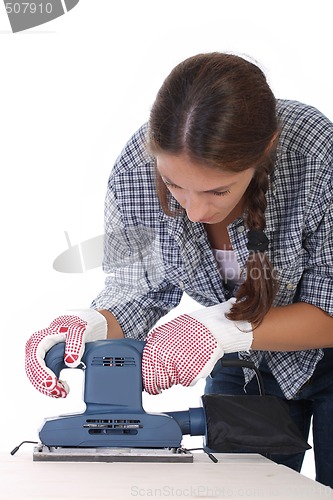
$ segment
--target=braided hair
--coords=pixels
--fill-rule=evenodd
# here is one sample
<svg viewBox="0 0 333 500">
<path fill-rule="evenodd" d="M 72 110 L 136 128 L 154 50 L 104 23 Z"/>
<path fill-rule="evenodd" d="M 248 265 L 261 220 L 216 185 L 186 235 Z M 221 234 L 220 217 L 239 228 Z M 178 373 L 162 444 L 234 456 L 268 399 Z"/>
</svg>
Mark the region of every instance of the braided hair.
<svg viewBox="0 0 333 500">
<path fill-rule="evenodd" d="M 269 186 L 269 176 L 273 168 L 278 126 L 276 114 L 276 101 L 264 74 L 256 64 L 236 55 L 215 52 L 193 56 L 178 64 L 167 77 L 159 91 L 150 113 L 147 141 L 147 148 L 154 155 L 164 152 L 173 155 L 186 155 L 190 161 L 227 172 L 240 172 L 254 166 L 255 170 L 253 177 L 244 195 L 244 218 L 248 231 L 249 241 L 248 245 L 249 253 L 246 265 L 245 278 L 237 293 L 237 299 L 228 316 L 231 320 L 245 320 L 251 322 L 254 327 L 259 325 L 272 304 L 277 290 L 277 282 L 274 271 L 268 257 L 264 231 L 265 227 L 266 193 Z M 162 208 L 169 215 L 175 215 L 169 207 L 170 194 L 156 170 L 157 191 Z"/>
</svg>

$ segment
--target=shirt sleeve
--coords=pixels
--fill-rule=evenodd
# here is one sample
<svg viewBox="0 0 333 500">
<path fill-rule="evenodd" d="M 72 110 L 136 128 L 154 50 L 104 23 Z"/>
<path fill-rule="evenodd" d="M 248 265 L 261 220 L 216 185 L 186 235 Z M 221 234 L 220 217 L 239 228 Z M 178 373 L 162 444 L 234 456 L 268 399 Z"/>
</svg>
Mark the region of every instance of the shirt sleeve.
<svg viewBox="0 0 333 500">
<path fill-rule="evenodd" d="M 306 265 L 303 273 L 299 295 L 299 300 L 316 306 L 333 316 L 333 193 L 332 173 L 331 179 L 324 182 L 321 189 L 318 189 L 318 201 L 309 215 L 307 222 L 307 227 L 314 228 L 306 237 L 303 244 L 308 256 Z M 333 171 L 333 163 L 331 169 Z"/>
<path fill-rule="evenodd" d="M 170 310 L 179 304 L 183 292 L 168 280 L 163 257 L 163 246 L 168 245 L 159 222 L 160 208 L 154 186 L 153 166 L 143 147 L 144 130 L 140 129 L 129 142 L 118 159 L 109 179 L 105 203 L 105 225 L 103 270 L 107 275 L 105 286 L 92 303 L 91 307 L 98 309 L 107 309 L 116 317 L 126 337 L 143 339 L 158 320 Z"/>
<path fill-rule="evenodd" d="M 293 302 L 305 302 L 320 308 L 333 316 L 333 124 L 328 118 L 315 108 L 296 101 L 278 101 L 278 112 L 281 128 L 277 153 L 277 159 L 272 177 L 271 202 L 272 210 L 269 215 L 268 221 L 272 229 L 270 236 L 272 243 L 271 255 L 273 264 L 277 272 L 280 284 L 275 302 L 277 306 L 289 304 Z"/>
</svg>

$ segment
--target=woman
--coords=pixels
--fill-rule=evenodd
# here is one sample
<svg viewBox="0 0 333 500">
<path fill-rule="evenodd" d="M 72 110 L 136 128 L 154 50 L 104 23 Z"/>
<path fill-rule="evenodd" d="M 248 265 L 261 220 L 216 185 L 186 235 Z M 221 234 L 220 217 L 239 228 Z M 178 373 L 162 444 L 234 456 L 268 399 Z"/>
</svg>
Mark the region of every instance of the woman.
<svg viewBox="0 0 333 500">
<path fill-rule="evenodd" d="M 333 442 L 331 419 L 333 408 L 333 380 L 331 364 L 333 341 L 333 231 L 332 189 L 333 125 L 316 109 L 299 103 L 275 99 L 261 70 L 254 64 L 235 55 L 212 53 L 191 57 L 174 68 L 161 87 L 151 111 L 149 122 L 132 137 L 118 159 L 110 176 L 105 207 L 105 249 L 104 270 L 108 275 L 105 288 L 94 301 L 90 310 L 72 312 L 58 318 L 46 329 L 34 334 L 27 343 L 26 369 L 30 380 L 42 393 L 65 398 L 67 389 L 45 366 L 42 356 L 55 342 L 67 340 L 65 359 L 68 366 L 76 366 L 80 361 L 85 342 L 101 338 L 126 336 L 147 340 L 143 354 L 143 380 L 146 391 L 154 394 L 175 384 L 192 385 L 201 377 L 207 377 L 206 391 L 239 394 L 254 391 L 254 384 L 247 370 L 212 371 L 217 360 L 224 355 L 254 360 L 263 372 L 267 393 L 285 398 L 304 436 L 308 434 L 311 415 L 314 419 L 314 447 L 318 480 L 333 487 L 331 470 Z M 205 307 L 153 329 L 157 320 L 178 304 L 184 291 Z M 301 468 L 303 455 L 288 456 L 284 463 L 297 470 Z"/>
</svg>

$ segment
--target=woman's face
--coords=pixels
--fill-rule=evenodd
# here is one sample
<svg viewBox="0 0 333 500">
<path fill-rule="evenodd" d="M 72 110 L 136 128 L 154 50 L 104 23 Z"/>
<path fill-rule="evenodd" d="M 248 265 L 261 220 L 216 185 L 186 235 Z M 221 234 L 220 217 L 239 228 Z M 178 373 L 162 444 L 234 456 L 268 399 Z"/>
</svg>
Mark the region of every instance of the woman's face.
<svg viewBox="0 0 333 500">
<path fill-rule="evenodd" d="M 163 181 L 173 196 L 185 210 L 189 219 L 193 222 L 199 222 L 209 224 L 215 224 L 221 222 L 226 219 L 240 202 L 254 174 L 254 168 L 249 168 L 241 172 L 235 173 L 225 172 L 214 169 L 193 163 L 184 155 L 178 156 L 163 153 L 156 155 L 157 169 Z"/>
</svg>

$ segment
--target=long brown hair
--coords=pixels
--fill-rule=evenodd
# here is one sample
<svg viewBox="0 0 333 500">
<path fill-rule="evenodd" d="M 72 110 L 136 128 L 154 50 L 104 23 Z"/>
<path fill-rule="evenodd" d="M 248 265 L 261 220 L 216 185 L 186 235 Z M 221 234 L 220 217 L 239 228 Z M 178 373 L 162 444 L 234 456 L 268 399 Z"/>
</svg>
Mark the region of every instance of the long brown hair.
<svg viewBox="0 0 333 500">
<path fill-rule="evenodd" d="M 276 113 L 276 101 L 263 73 L 255 64 L 239 56 L 221 53 L 207 53 L 190 57 L 175 67 L 164 82 L 158 93 L 151 110 L 148 130 L 147 147 L 153 155 L 163 152 L 173 155 L 185 155 L 195 163 L 231 172 L 239 172 L 255 165 L 255 173 L 244 195 L 244 218 L 248 229 L 264 231 L 265 227 L 266 194 L 269 184 L 269 175 L 274 165 L 275 139 L 278 129 Z M 228 316 L 232 320 L 247 320 L 255 326 L 260 324 L 273 302 L 277 287 L 273 269 L 266 252 L 255 252 L 250 249 L 245 272 L 245 280 L 238 290 L 237 300 Z M 156 171 L 158 193 L 162 207 L 170 215 L 169 202 L 170 194 Z"/>
</svg>

